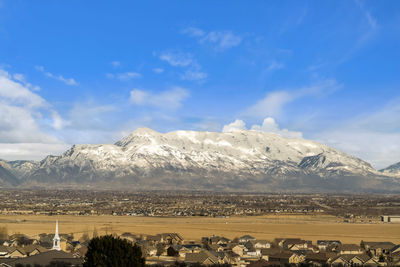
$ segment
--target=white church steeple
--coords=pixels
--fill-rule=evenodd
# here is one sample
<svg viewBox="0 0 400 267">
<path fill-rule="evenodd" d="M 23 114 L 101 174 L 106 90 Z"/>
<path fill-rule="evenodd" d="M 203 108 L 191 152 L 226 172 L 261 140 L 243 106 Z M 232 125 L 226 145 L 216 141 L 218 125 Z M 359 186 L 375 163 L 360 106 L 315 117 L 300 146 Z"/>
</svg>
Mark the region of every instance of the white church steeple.
<svg viewBox="0 0 400 267">
<path fill-rule="evenodd" d="M 51 249 L 56 250 L 60 251 L 61 250 L 60 243 L 60 238 L 58 232 L 58 219 L 56 222 L 56 227 L 55 234 L 53 240 L 53 248 Z"/>
</svg>

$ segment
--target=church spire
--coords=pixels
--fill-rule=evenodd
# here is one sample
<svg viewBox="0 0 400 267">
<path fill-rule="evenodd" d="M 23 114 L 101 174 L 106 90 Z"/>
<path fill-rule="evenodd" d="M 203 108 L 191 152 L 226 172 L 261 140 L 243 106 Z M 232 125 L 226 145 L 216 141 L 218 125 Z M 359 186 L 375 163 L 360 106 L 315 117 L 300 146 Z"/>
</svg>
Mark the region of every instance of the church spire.
<svg viewBox="0 0 400 267">
<path fill-rule="evenodd" d="M 53 248 L 51 249 L 56 250 L 61 250 L 60 243 L 60 238 L 58 232 L 58 220 L 56 220 L 56 225 L 55 234 L 53 240 Z"/>
</svg>

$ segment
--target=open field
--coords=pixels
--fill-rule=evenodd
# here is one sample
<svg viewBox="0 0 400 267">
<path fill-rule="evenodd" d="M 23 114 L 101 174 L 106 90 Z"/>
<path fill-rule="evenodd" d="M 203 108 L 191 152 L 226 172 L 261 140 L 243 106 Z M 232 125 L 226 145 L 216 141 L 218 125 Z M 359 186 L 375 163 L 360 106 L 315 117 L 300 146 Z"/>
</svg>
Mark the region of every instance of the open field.
<svg viewBox="0 0 400 267">
<path fill-rule="evenodd" d="M 271 215 L 266 216 L 219 218 L 197 217 L 168 218 L 148 217 L 116 216 L 59 216 L 1 215 L 0 220 L 0 226 L 7 226 L 9 234 L 16 232 L 34 235 L 45 232 L 50 233 L 54 231 L 55 219 L 59 219 L 60 233 L 74 233 L 76 239 L 86 231 L 90 235 L 95 227 L 100 234 L 130 232 L 138 234 L 154 234 L 166 232 L 178 232 L 187 240 L 199 240 L 202 236 L 221 235 L 232 238 L 246 234 L 250 234 L 259 239 L 266 239 L 271 240 L 276 237 L 298 237 L 314 241 L 321 239 L 337 239 L 347 243 L 358 243 L 362 240 L 373 241 L 389 241 L 400 244 L 400 224 L 385 224 L 381 223 L 355 224 L 339 222 L 339 219 L 332 216 Z"/>
</svg>

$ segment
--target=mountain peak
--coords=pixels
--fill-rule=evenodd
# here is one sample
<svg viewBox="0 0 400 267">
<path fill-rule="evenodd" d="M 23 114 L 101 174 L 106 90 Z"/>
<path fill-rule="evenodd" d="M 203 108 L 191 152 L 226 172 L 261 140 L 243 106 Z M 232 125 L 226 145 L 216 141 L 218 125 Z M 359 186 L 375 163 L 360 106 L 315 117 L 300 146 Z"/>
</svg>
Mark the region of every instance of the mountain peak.
<svg viewBox="0 0 400 267">
<path fill-rule="evenodd" d="M 160 135 L 160 133 L 149 128 L 145 127 L 140 127 L 142 128 L 138 128 L 129 135 L 121 140 L 121 141 L 116 142 L 115 145 L 123 147 L 125 147 L 133 143 L 138 142 L 148 141 L 152 139 L 153 139 L 154 136 Z"/>
<path fill-rule="evenodd" d="M 379 171 L 383 173 L 394 174 L 400 174 L 400 162 L 393 164 L 381 170 Z"/>
</svg>

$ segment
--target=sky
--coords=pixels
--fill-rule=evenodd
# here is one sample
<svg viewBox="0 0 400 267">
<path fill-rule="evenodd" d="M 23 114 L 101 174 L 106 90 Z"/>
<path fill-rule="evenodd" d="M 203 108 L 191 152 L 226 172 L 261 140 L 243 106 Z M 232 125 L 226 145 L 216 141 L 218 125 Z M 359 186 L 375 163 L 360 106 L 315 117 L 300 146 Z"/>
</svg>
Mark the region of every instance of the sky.
<svg viewBox="0 0 400 267">
<path fill-rule="evenodd" d="M 174 1 L 154 1 L 0 0 L 0 158 L 9 160 L 22 159 L 42 160 L 48 154 L 58 155 L 74 144 L 114 143 L 140 127 L 148 127 L 160 132 L 187 130 L 224 132 L 239 129 L 273 132 L 286 137 L 312 139 L 370 162 L 377 169 L 400 161 L 400 1 L 327 0 L 323 1 Z"/>
</svg>

